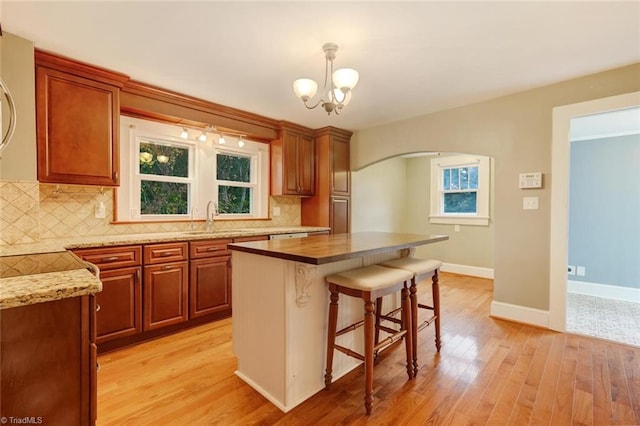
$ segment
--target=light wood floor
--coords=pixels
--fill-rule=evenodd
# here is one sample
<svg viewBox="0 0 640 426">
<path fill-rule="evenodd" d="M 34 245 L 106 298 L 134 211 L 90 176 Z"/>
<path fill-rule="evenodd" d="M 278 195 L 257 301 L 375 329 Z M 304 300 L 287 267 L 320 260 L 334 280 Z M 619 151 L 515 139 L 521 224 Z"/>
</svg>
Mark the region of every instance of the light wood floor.
<svg viewBox="0 0 640 426">
<path fill-rule="evenodd" d="M 182 333 L 100 356 L 98 392 L 98 425 L 246 425 L 384 424 L 565 425 L 640 424 L 640 349 L 590 338 L 554 332 L 490 318 L 489 313 L 492 296 L 492 281 L 442 273 L 441 283 L 443 351 L 437 355 L 433 341 L 433 331 L 430 327 L 419 333 L 421 366 L 417 379 L 407 382 L 402 345 L 381 355 L 374 372 L 374 406 L 371 416 L 364 415 L 363 398 L 363 370 L 359 368 L 333 384 L 330 391 L 322 391 L 285 415 L 233 374 L 236 364 L 231 345 L 231 319 L 192 329 Z M 423 285 L 420 292 L 427 297 L 428 286 Z"/>
</svg>

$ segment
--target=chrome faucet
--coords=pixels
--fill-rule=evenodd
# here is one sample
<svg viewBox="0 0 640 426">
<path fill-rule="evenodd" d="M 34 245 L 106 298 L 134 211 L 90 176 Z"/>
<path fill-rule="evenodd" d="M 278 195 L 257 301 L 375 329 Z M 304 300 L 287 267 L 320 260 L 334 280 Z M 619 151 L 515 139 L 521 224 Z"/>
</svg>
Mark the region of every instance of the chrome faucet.
<svg viewBox="0 0 640 426">
<path fill-rule="evenodd" d="M 214 221 L 214 217 L 218 214 L 218 208 L 216 203 L 212 200 L 208 202 L 206 212 L 206 231 L 210 232 L 212 229 Z M 213 205 L 213 212 L 211 212 L 211 208 Z"/>
</svg>

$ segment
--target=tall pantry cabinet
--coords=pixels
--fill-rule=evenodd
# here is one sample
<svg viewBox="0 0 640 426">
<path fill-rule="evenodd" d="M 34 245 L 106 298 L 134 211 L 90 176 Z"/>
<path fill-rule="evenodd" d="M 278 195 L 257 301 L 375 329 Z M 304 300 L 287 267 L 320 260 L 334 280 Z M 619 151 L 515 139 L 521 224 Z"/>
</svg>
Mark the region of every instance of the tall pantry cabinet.
<svg viewBox="0 0 640 426">
<path fill-rule="evenodd" d="M 350 161 L 349 157 L 351 132 L 333 127 L 320 128 L 315 134 L 317 174 L 315 196 L 301 199 L 301 221 L 303 226 L 329 226 L 334 234 L 350 232 L 350 208 L 351 204 L 350 189 L 351 185 L 350 176 Z"/>
</svg>

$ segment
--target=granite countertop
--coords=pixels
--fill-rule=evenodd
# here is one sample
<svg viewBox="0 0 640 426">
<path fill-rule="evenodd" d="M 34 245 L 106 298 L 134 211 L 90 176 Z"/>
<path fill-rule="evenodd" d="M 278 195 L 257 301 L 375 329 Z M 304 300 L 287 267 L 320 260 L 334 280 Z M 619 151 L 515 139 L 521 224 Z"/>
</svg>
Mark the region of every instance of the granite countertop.
<svg viewBox="0 0 640 426">
<path fill-rule="evenodd" d="M 448 240 L 448 235 L 429 235 L 377 232 L 363 232 L 347 234 L 320 235 L 310 238 L 260 241 L 228 244 L 228 249 L 299 262 L 318 265 L 395 250 L 399 250 L 436 242 Z"/>
<path fill-rule="evenodd" d="M 190 241 L 216 239 L 230 239 L 234 238 L 304 232 L 318 232 L 327 231 L 331 228 L 295 226 L 295 227 L 248 228 L 211 231 L 194 231 L 146 234 L 135 234 L 83 237 L 45 240 L 35 243 L 6 246 L 0 246 L 0 309 L 10 308 L 95 293 L 102 290 L 102 283 L 87 269 L 85 264 L 68 250 L 83 248 L 108 247 L 112 246 L 145 244 L 176 241 Z"/>
</svg>

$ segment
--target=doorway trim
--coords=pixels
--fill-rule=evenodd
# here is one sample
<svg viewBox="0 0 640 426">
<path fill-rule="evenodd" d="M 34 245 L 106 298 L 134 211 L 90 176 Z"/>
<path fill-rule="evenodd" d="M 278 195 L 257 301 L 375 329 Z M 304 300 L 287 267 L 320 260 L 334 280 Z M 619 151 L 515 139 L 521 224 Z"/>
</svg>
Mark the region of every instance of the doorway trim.
<svg viewBox="0 0 640 426">
<path fill-rule="evenodd" d="M 566 306 L 568 251 L 568 225 L 570 146 L 570 123 L 572 118 L 587 115 L 640 106 L 640 91 L 578 103 L 553 108 L 552 127 L 551 202 L 550 255 L 550 285 L 549 328 L 563 333 L 566 329 Z"/>
</svg>

